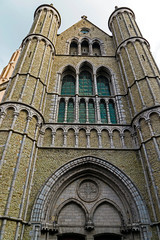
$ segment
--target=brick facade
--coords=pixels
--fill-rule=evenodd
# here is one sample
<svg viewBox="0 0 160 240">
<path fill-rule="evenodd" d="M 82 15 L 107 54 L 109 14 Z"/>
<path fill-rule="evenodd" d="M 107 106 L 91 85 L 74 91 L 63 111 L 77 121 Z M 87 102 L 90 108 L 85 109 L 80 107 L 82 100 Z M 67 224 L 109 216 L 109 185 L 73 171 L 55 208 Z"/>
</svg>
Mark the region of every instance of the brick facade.
<svg viewBox="0 0 160 240">
<path fill-rule="evenodd" d="M 159 126 L 160 106 L 160 73 L 151 54 L 147 40 L 142 35 L 137 25 L 133 11 L 127 8 L 116 8 L 109 19 L 109 28 L 114 36 L 110 36 L 89 21 L 85 15 L 81 20 L 62 33 L 57 35 L 58 29 L 61 23 L 60 15 L 53 5 L 40 5 L 35 12 L 33 24 L 29 33 L 23 41 L 21 53 L 0 105 L 0 146 L 1 162 L 0 207 L 1 240 L 58 240 L 72 240 L 76 239 L 99 240 L 107 239 L 116 240 L 156 240 L 160 239 L 159 225 L 160 219 L 160 177 L 159 172 L 160 148 L 160 130 Z M 92 94 L 80 94 L 80 83 L 81 74 L 86 72 L 91 75 Z M 64 77 L 69 75 L 74 79 L 75 93 L 66 95 L 61 93 Z M 103 75 L 107 79 L 111 94 L 100 94 L 98 77 Z M 70 101 L 73 105 L 73 122 L 68 121 Z M 82 114 L 79 109 L 82 102 L 84 106 L 85 122 L 81 122 Z M 60 103 L 64 102 L 64 108 L 62 112 L 63 121 L 59 121 Z M 89 119 L 92 110 L 92 114 L 93 122 Z M 102 122 L 105 115 L 107 122 Z M 94 111 L 89 106 L 94 106 Z"/>
</svg>

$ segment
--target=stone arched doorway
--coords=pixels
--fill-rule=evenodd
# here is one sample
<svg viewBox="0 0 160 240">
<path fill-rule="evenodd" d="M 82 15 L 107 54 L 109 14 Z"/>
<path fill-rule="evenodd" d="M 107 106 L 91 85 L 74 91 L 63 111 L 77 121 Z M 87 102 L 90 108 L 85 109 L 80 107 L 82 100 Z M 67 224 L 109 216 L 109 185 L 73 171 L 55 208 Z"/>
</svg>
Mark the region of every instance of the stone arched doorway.
<svg viewBox="0 0 160 240">
<path fill-rule="evenodd" d="M 52 175 L 44 185 L 40 193 L 37 197 L 32 213 L 31 221 L 33 225 L 33 240 L 45 240 L 49 239 L 60 240 L 113 240 L 127 239 L 130 240 L 134 239 L 139 240 L 144 240 L 149 239 L 147 232 L 147 227 L 149 223 L 149 219 L 145 205 L 137 189 L 128 177 L 116 167 L 104 160 L 93 157 L 83 157 L 72 161 L 63 166 Z"/>
</svg>

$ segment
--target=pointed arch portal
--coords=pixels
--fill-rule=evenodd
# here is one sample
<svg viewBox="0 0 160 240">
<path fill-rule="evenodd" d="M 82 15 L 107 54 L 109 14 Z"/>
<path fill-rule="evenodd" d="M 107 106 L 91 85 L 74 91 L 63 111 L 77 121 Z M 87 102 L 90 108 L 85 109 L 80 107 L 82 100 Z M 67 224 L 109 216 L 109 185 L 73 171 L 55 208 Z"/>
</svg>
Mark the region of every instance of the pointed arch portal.
<svg viewBox="0 0 160 240">
<path fill-rule="evenodd" d="M 105 160 L 90 156 L 82 157 L 71 161 L 59 168 L 46 182 L 43 186 L 37 197 L 32 210 L 31 222 L 33 226 L 33 239 L 41 240 L 50 239 L 65 240 L 86 239 L 89 234 L 95 240 L 121 240 L 125 234 L 125 239 L 141 239 L 145 240 L 150 239 L 148 232 L 149 218 L 147 210 L 143 200 L 137 189 L 130 179 L 119 169 Z"/>
</svg>

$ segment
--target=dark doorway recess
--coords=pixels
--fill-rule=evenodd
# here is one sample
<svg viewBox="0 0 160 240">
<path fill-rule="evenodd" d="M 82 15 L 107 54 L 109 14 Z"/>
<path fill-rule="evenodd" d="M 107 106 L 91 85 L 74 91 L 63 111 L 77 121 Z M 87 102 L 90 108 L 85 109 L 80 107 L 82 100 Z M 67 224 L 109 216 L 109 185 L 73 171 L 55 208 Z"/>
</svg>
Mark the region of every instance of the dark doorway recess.
<svg viewBox="0 0 160 240">
<path fill-rule="evenodd" d="M 85 240 L 85 236 L 77 234 L 65 234 L 58 236 L 58 240 Z"/>
<path fill-rule="evenodd" d="M 121 240 L 121 236 L 113 234 L 102 234 L 104 235 L 99 235 L 94 237 L 94 240 Z"/>
</svg>

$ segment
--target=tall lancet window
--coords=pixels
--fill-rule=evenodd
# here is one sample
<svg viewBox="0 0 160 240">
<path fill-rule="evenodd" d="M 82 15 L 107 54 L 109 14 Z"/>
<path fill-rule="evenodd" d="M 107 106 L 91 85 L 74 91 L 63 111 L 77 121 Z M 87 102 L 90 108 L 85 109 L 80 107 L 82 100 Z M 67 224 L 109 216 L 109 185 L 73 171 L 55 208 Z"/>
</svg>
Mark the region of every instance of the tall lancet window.
<svg viewBox="0 0 160 240">
<path fill-rule="evenodd" d="M 111 123 L 116 124 L 117 122 L 116 117 L 115 106 L 113 101 L 111 99 L 109 102 L 109 111 Z"/>
<path fill-rule="evenodd" d="M 82 71 L 80 74 L 79 79 L 79 93 L 82 97 L 82 95 L 84 96 L 93 95 L 92 77 L 90 72 L 86 71 Z"/>
<path fill-rule="evenodd" d="M 79 109 L 79 122 L 82 123 L 86 123 L 86 104 L 84 99 L 82 99 L 80 100 Z"/>
<path fill-rule="evenodd" d="M 109 83 L 109 79 L 102 75 L 100 75 L 99 77 L 98 75 L 97 81 L 98 95 L 101 96 L 109 96 L 111 95 Z"/>
<path fill-rule="evenodd" d="M 75 95 L 75 78 L 71 75 L 66 75 L 65 77 L 64 75 L 62 82 L 61 95 Z"/>
<path fill-rule="evenodd" d="M 106 104 L 104 100 L 101 100 L 100 103 L 100 109 L 101 123 L 108 123 L 107 112 L 106 108 Z"/>
<path fill-rule="evenodd" d="M 72 41 L 70 45 L 70 55 L 78 55 L 78 45 L 76 41 Z"/>
<path fill-rule="evenodd" d="M 81 45 L 82 56 L 83 55 L 88 55 L 89 53 L 89 44 L 87 40 L 84 40 Z"/>
<path fill-rule="evenodd" d="M 100 56 L 101 54 L 100 46 L 98 42 L 94 42 L 92 46 L 93 51 L 93 55 L 96 56 Z"/>
<path fill-rule="evenodd" d="M 89 123 L 95 123 L 95 108 L 93 100 L 89 100 L 88 107 L 88 113 L 89 119 Z"/>
<path fill-rule="evenodd" d="M 60 123 L 64 122 L 65 114 L 65 103 L 64 99 L 61 99 L 59 105 L 58 121 L 58 122 L 62 122 Z"/>
<path fill-rule="evenodd" d="M 70 123 L 74 122 L 74 103 L 72 99 L 70 99 L 68 103 L 67 119 L 67 122 L 71 122 Z"/>
</svg>

